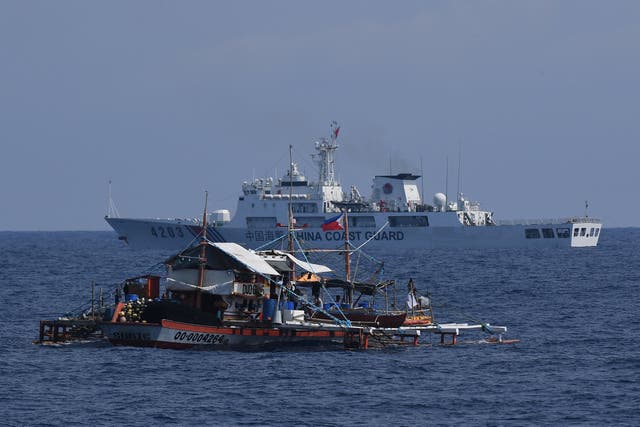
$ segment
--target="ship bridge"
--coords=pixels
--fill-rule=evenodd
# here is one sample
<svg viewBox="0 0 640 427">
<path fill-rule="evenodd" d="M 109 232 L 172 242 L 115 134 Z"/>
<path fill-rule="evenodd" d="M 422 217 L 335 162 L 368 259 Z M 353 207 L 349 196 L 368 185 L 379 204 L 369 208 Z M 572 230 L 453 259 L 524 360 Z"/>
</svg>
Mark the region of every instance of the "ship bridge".
<svg viewBox="0 0 640 427">
<path fill-rule="evenodd" d="M 380 211 L 415 211 L 417 206 L 420 206 L 422 202 L 416 181 L 421 176 L 408 173 L 402 173 L 394 175 L 378 175 L 374 177 L 372 197 L 372 204 L 377 207 Z"/>
</svg>

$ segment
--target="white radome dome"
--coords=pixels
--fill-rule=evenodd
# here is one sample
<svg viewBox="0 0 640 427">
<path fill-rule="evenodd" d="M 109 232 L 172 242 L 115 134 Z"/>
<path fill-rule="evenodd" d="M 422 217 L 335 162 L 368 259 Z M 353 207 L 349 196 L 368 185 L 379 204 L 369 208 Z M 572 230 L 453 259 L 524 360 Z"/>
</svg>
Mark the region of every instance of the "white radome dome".
<svg viewBox="0 0 640 427">
<path fill-rule="evenodd" d="M 434 195 L 433 200 L 435 206 L 441 208 L 445 207 L 447 199 L 445 194 L 439 192 Z"/>
</svg>

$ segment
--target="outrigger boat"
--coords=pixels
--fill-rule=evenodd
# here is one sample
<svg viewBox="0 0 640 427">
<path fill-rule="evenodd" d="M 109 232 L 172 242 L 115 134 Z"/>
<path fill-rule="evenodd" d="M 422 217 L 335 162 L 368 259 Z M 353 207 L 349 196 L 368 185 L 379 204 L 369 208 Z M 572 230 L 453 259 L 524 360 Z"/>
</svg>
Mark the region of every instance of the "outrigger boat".
<svg viewBox="0 0 640 427">
<path fill-rule="evenodd" d="M 99 307 L 79 316 L 41 322 L 39 344 L 49 344 L 105 338 L 115 345 L 180 349 L 234 349 L 281 348 L 291 345 L 306 345 L 363 349 L 375 346 L 406 344 L 418 345 L 421 335 L 430 333 L 440 334 L 442 344 L 447 335 L 455 345 L 457 336 L 464 331 L 481 331 L 496 336 L 492 342 L 515 342 L 502 340 L 506 327 L 485 324 L 437 323 L 431 314 L 430 299 L 423 307 L 413 306 L 411 292 L 406 311 L 400 313 L 401 325 L 389 322 L 397 313 L 364 307 L 358 303 L 355 307 L 329 307 L 309 301 L 304 291 L 319 284 L 321 289 L 345 289 L 345 284 L 335 288 L 336 279 L 320 279 L 317 272 L 329 272 L 329 267 L 300 260 L 291 255 L 261 254 L 232 243 L 208 242 L 205 237 L 199 247 L 191 248 L 166 260 L 167 274 L 165 288 L 161 293 L 159 276 L 147 275 L 125 280 L 125 299 L 110 307 L 103 306 L 101 297 Z M 289 281 L 291 270 L 286 261 L 293 259 L 300 275 Z M 390 283 L 385 286 L 369 287 L 373 294 L 391 289 Z M 362 286 L 363 293 L 367 295 L 366 286 Z"/>
<path fill-rule="evenodd" d="M 374 343 L 381 344 L 398 343 L 408 339 L 416 346 L 421 333 L 426 332 L 455 336 L 465 329 L 482 330 L 481 325 L 454 324 L 444 325 L 435 323 L 431 311 L 430 300 L 421 308 L 408 303 L 407 309 L 391 311 L 377 308 L 373 299 L 362 302 L 362 296 L 384 295 L 385 306 L 389 304 L 388 291 L 396 282 L 390 281 L 375 285 L 349 282 L 338 279 L 322 279 L 317 272 L 330 273 L 329 267 L 300 260 L 291 255 L 276 251 L 254 252 L 232 243 L 215 243 L 204 240 L 200 247 L 193 247 L 167 260 L 166 290 L 160 298 L 155 276 L 142 276 L 134 280 L 143 283 L 133 287 L 128 280 L 127 301 L 119 302 L 108 320 L 99 322 L 98 327 L 112 344 L 119 345 L 166 348 L 233 349 L 254 348 L 300 344 L 330 346 L 339 345 L 348 348 L 367 348 Z M 327 291 L 338 289 L 348 295 L 354 290 L 358 295 L 353 304 L 341 303 L 318 304 L 319 290 Z M 301 274 L 294 280 L 290 280 L 292 271 L 291 260 Z M 503 326 L 484 331 L 501 334 L 507 331 Z M 314 302 L 307 298 L 309 288 Z"/>
<path fill-rule="evenodd" d="M 100 323 L 99 327 L 111 343 L 118 345 L 145 346 L 165 348 L 218 348 L 249 347 L 295 343 L 341 343 L 350 325 L 338 321 L 319 324 L 303 322 L 303 312 L 289 307 L 279 315 L 285 319 L 276 318 L 276 307 L 281 296 L 294 295 L 292 287 L 287 287 L 281 279 L 283 275 L 270 265 L 263 257 L 234 243 L 216 243 L 206 240 L 206 227 L 199 247 L 190 248 L 168 259 L 165 263 L 167 267 L 167 284 L 163 299 L 153 295 L 118 303 L 110 320 Z M 296 259 L 298 266 L 311 270 L 329 271 L 328 267 L 310 264 Z"/>
</svg>

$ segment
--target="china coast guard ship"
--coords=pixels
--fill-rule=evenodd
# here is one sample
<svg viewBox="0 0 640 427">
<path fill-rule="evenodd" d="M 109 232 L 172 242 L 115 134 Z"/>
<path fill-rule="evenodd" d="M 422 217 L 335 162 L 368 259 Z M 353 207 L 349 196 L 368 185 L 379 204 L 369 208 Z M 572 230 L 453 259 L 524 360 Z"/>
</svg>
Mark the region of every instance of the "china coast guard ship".
<svg viewBox="0 0 640 427">
<path fill-rule="evenodd" d="M 366 243 L 368 248 L 402 249 L 554 247 L 588 247 L 597 245 L 602 225 L 601 221 L 590 217 L 576 217 L 557 220 L 525 221 L 495 221 L 492 212 L 481 209 L 479 203 L 468 200 L 463 194 L 459 194 L 456 201 L 449 201 L 444 193 L 435 193 L 432 204 L 422 202 L 416 181 L 420 176 L 409 173 L 374 176 L 371 199 L 366 200 L 354 186 L 346 193 L 336 179 L 334 171 L 334 154 L 338 147 L 339 126 L 333 121 L 330 136 L 315 142 L 315 154 L 311 155 L 319 170 L 317 182 L 309 181 L 293 161 L 284 177 L 276 180 L 270 177 L 243 183 L 235 214 L 232 219 L 229 210 L 218 210 L 211 213 L 207 234 L 213 242 L 236 242 L 253 249 L 261 247 L 287 233 L 289 204 L 293 213 L 298 239 L 305 242 L 309 247 L 334 249 L 343 246 L 346 238 L 356 247 Z M 202 222 L 197 219 L 144 219 L 122 218 L 110 213 L 105 218 L 121 239 L 134 248 L 149 248 L 179 250 L 189 246 L 200 233 Z M 344 224 L 345 210 L 348 223 Z"/>
</svg>

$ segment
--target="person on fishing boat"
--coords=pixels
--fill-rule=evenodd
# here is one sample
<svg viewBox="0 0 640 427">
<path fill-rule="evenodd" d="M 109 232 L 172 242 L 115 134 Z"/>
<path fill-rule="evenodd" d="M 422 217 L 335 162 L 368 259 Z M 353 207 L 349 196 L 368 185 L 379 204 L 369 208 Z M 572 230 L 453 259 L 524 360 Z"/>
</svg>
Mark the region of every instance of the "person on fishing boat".
<svg viewBox="0 0 640 427">
<path fill-rule="evenodd" d="M 415 287 L 414 282 L 412 278 L 410 278 L 408 284 L 408 289 L 409 293 L 411 293 L 415 295 Z"/>
<path fill-rule="evenodd" d="M 291 296 L 290 300 L 294 302 L 296 308 L 303 302 L 301 301 L 305 301 L 306 297 L 304 290 L 302 288 L 295 286 L 293 290 L 293 294 Z"/>
<path fill-rule="evenodd" d="M 218 325 L 222 324 L 224 316 L 224 313 L 228 307 L 228 305 L 220 295 L 216 295 L 212 305 L 213 305 L 214 313 Z"/>
<path fill-rule="evenodd" d="M 126 301 L 129 294 L 130 288 L 129 284 L 130 283 L 126 282 L 123 287 L 124 296 L 125 300 Z"/>
<path fill-rule="evenodd" d="M 409 279 L 408 288 L 407 305 L 408 309 L 412 310 L 412 311 L 417 308 L 418 310 L 421 309 L 420 305 L 420 301 L 416 294 L 416 291 L 414 283 L 412 278 Z"/>
</svg>

